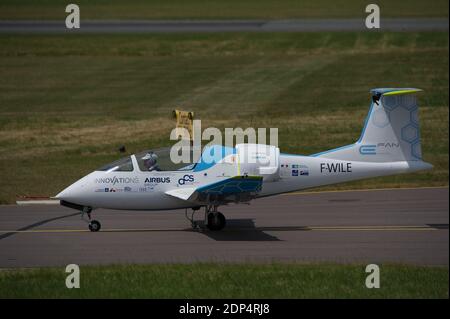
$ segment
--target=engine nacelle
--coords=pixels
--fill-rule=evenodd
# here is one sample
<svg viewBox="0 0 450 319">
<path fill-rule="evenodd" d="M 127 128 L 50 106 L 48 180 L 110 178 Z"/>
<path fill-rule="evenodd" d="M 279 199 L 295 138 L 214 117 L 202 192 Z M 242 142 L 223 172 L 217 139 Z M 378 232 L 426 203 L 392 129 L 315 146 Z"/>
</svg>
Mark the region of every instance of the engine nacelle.
<svg viewBox="0 0 450 319">
<path fill-rule="evenodd" d="M 245 175 L 262 176 L 265 182 L 278 180 L 280 176 L 279 171 L 279 157 L 280 151 L 278 147 L 270 145 L 260 144 L 238 144 L 236 146 L 238 157 L 238 164 L 240 168 L 240 174 Z"/>
</svg>

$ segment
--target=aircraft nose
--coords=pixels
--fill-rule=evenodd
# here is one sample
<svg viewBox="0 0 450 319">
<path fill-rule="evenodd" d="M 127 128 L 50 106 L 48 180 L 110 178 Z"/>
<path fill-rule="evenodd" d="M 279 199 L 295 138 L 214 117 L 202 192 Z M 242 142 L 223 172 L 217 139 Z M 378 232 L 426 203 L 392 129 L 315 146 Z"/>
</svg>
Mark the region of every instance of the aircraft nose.
<svg viewBox="0 0 450 319">
<path fill-rule="evenodd" d="M 82 203 L 84 199 L 86 196 L 85 184 L 84 179 L 82 179 L 69 186 L 55 196 L 54 198 L 61 200 L 62 200 L 75 203 Z"/>
<path fill-rule="evenodd" d="M 67 187 L 67 188 L 60 192 L 55 196 L 53 197 L 56 199 L 63 200 L 67 200 L 71 195 L 70 187 Z"/>
<path fill-rule="evenodd" d="M 80 193 L 79 186 L 75 183 L 66 188 L 55 196 L 56 199 L 64 200 L 66 201 L 70 201 L 78 197 L 79 197 Z"/>
</svg>

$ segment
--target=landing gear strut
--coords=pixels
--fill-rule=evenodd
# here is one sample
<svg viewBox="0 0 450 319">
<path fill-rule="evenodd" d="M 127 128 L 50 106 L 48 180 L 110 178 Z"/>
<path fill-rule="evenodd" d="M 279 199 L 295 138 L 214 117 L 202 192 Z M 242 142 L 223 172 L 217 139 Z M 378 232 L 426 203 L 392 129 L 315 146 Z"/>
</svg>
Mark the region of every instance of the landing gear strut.
<svg viewBox="0 0 450 319">
<path fill-rule="evenodd" d="M 95 232 L 99 231 L 101 229 L 101 225 L 99 221 L 95 220 L 92 220 L 91 217 L 92 208 L 90 207 L 83 207 L 82 214 L 81 218 L 87 222 L 88 223 L 88 227 L 90 231 Z M 85 213 L 88 217 L 88 220 L 84 219 L 84 217 Z"/>
</svg>

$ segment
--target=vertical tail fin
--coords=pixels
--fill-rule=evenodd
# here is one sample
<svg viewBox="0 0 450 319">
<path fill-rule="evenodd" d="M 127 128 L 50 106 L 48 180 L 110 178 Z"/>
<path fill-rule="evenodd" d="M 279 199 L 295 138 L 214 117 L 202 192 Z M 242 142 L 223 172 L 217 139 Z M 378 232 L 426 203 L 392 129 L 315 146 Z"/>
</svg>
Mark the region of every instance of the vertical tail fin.
<svg viewBox="0 0 450 319">
<path fill-rule="evenodd" d="M 372 102 L 360 139 L 354 144 L 346 146 L 333 150 L 317 154 L 315 155 L 326 158 L 356 161 L 373 162 L 422 161 L 418 110 L 418 106 L 416 94 L 423 90 L 411 88 L 404 88 L 392 89 L 383 88 L 371 90 L 372 98 Z"/>
</svg>

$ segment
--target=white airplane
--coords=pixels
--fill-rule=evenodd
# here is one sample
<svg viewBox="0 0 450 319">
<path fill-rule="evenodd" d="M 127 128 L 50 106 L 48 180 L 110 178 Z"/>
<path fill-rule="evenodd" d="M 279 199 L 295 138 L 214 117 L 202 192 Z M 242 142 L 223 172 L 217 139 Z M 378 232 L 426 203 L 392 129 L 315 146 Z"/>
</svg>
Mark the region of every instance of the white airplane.
<svg viewBox="0 0 450 319">
<path fill-rule="evenodd" d="M 254 144 L 239 144 L 234 147 L 227 147 L 216 145 L 205 147 L 199 160 L 192 165 L 180 164 L 174 165 L 170 160 L 168 150 L 147 151 L 126 157 L 103 167 L 87 175 L 65 189 L 55 197 L 60 200 L 61 205 L 79 210 L 88 216 L 89 230 L 98 231 L 101 226 L 99 222 L 91 219 L 91 211 L 96 208 L 103 208 L 123 210 L 163 210 L 186 209 L 186 215 L 194 227 L 198 227 L 198 223 L 194 222 L 194 212 L 204 207 L 204 225 L 211 230 L 220 230 L 227 224 L 224 215 L 218 211 L 218 207 L 232 202 L 237 203 L 248 202 L 253 199 L 325 185 L 339 183 L 373 177 L 418 171 L 432 168 L 431 164 L 422 161 L 416 93 L 422 90 L 411 88 L 382 88 L 371 90 L 372 102 L 362 133 L 358 141 L 352 144 L 308 156 L 280 153 L 279 148 L 270 145 Z M 187 216 L 187 209 L 192 209 L 191 219 Z"/>
</svg>

